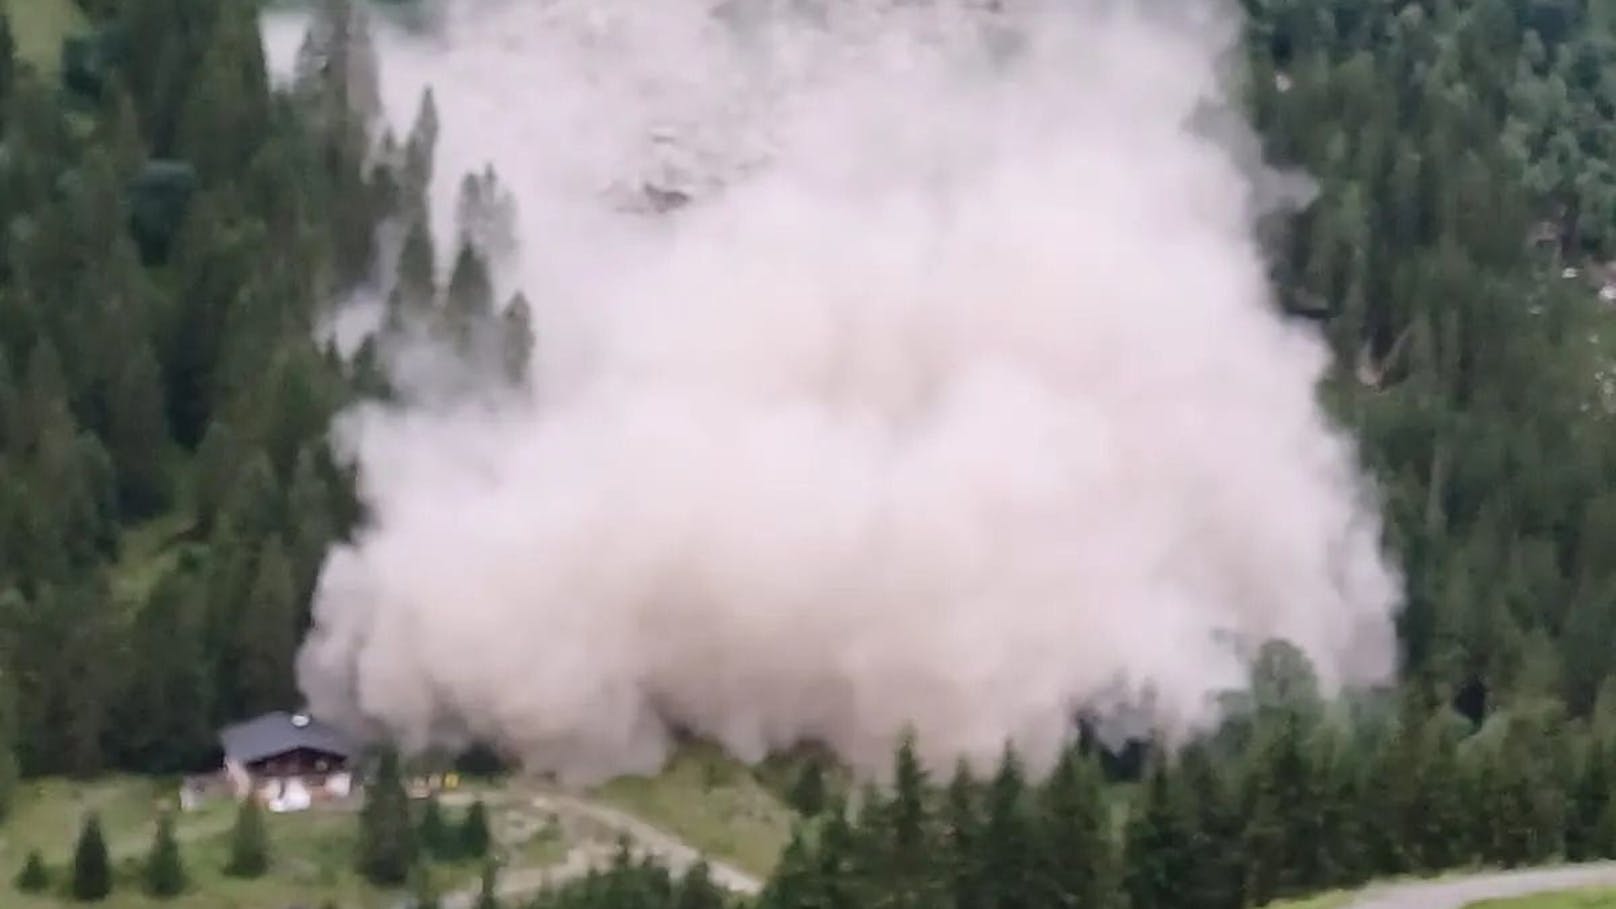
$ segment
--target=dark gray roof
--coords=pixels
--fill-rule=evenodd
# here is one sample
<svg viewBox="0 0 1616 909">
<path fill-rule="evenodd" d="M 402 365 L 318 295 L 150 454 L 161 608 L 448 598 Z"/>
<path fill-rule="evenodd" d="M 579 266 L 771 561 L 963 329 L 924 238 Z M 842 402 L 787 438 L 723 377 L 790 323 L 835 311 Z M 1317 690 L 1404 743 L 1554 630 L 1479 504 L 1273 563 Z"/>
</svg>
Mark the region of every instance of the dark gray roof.
<svg viewBox="0 0 1616 909">
<path fill-rule="evenodd" d="M 348 757 L 355 753 L 355 746 L 341 732 L 305 715 L 276 711 L 224 728 L 219 735 L 226 758 L 243 763 L 252 763 L 275 755 L 302 748 Z"/>
</svg>

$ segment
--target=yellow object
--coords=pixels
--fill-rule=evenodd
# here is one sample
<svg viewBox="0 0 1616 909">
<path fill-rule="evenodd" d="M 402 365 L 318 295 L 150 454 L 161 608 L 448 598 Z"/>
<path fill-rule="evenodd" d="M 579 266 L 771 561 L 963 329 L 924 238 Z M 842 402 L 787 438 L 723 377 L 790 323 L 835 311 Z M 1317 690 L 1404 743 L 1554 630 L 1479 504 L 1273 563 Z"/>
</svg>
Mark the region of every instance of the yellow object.
<svg viewBox="0 0 1616 909">
<path fill-rule="evenodd" d="M 456 788 L 458 784 L 458 775 L 454 773 L 449 773 L 444 776 L 444 784 L 445 788 L 452 789 Z"/>
</svg>

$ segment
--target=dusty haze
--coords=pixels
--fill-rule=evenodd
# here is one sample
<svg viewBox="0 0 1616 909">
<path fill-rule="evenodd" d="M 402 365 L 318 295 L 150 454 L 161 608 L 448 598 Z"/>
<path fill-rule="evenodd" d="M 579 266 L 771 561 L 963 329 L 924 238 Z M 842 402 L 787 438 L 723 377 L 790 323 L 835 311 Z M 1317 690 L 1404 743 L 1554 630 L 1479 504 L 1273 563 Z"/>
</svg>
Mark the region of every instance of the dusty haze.
<svg viewBox="0 0 1616 909">
<path fill-rule="evenodd" d="M 1220 97 L 1217 75 L 1238 26 L 1222 4 L 1071 1 L 978 10 L 965 0 L 728 2 L 716 17 L 702 0 L 536 2 L 453 3 L 430 36 L 378 29 L 384 101 L 402 133 L 426 84 L 434 87 L 443 123 L 433 203 L 440 248 L 447 256 L 458 177 L 491 161 L 520 202 L 520 257 L 500 273 L 501 296 L 520 286 L 534 302 L 537 343 L 533 399 L 345 415 L 338 437 L 358 459 L 375 524 L 327 561 L 298 670 L 313 710 L 421 745 L 479 735 L 577 781 L 658 767 L 677 728 L 712 737 L 746 759 L 806 738 L 824 741 L 859 768 L 880 767 L 901 727 L 912 725 L 931 761 L 994 757 L 1009 737 L 1040 764 L 1068 731 L 1071 712 L 1153 692 L 1154 723 L 1178 731 L 1212 719 L 1211 695 L 1244 682 L 1246 645 L 1277 635 L 1311 655 L 1326 686 L 1381 679 L 1393 669 L 1397 582 L 1380 553 L 1378 516 L 1347 439 L 1328 425 L 1312 394 L 1327 354 L 1310 334 L 1275 317 L 1253 228 L 1258 203 L 1289 186 L 1242 159 L 1250 138 L 1186 125 Z M 620 213 L 617 201 L 643 178 L 688 188 L 698 201 L 662 219 Z M 297 24 L 278 18 L 267 29 L 273 60 L 288 59 Z"/>
</svg>

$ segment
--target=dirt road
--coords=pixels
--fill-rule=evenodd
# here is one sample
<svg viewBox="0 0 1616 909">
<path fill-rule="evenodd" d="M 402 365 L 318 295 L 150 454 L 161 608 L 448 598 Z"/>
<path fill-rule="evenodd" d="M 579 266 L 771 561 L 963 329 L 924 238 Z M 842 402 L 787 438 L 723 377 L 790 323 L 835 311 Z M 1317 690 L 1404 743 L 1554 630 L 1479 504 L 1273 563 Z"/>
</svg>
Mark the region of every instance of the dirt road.
<svg viewBox="0 0 1616 909">
<path fill-rule="evenodd" d="M 1371 887 L 1347 905 L 1346 909 L 1457 909 L 1478 901 L 1523 896 L 1540 893 L 1603 886 L 1616 887 L 1616 862 L 1488 873 L 1455 879 Z"/>
<path fill-rule="evenodd" d="M 591 870 L 608 866 L 616 854 L 618 838 L 627 837 L 632 853 L 652 856 L 677 874 L 700 858 L 699 852 L 681 839 L 624 812 L 564 793 L 546 793 L 533 796 L 532 805 L 539 811 L 557 816 L 563 827 L 581 835 L 561 863 L 543 867 L 512 869 L 502 874 L 497 886 L 498 895 L 505 898 L 521 897 L 587 874 Z M 708 858 L 711 879 L 721 887 L 737 893 L 756 894 L 763 883 L 756 877 L 733 866 Z M 442 900 L 443 909 L 471 909 L 478 895 L 473 888 L 448 894 Z"/>
</svg>

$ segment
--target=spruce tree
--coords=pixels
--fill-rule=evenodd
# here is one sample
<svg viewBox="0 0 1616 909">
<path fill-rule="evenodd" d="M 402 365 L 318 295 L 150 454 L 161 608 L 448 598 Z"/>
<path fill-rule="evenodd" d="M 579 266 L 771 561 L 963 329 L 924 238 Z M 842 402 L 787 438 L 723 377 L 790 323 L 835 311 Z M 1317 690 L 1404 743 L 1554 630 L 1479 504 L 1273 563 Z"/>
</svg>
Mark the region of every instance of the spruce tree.
<svg viewBox="0 0 1616 909">
<path fill-rule="evenodd" d="M 796 827 L 792 833 L 758 899 L 758 909 L 806 909 L 829 904 L 820 899 L 820 873 L 815 862 L 815 857 L 801 827 Z"/>
<path fill-rule="evenodd" d="M 1029 795 L 1020 758 L 1012 748 L 1007 747 L 994 777 L 987 787 L 980 853 L 984 904 L 999 909 L 1035 909 L 1047 905 L 1046 894 L 1035 892 L 1039 859 L 1038 843 L 1028 803 Z"/>
<path fill-rule="evenodd" d="M 230 855 L 225 870 L 229 876 L 244 878 L 257 878 L 268 870 L 270 860 L 268 840 L 261 808 L 256 797 L 250 794 L 240 802 L 231 837 Z"/>
<path fill-rule="evenodd" d="M 517 293 L 507 304 L 501 316 L 500 339 L 501 363 L 505 380 L 514 387 L 524 387 L 530 380 L 532 355 L 534 343 L 531 305 L 523 294 Z"/>
<path fill-rule="evenodd" d="M 930 808 L 932 797 L 929 778 L 918 757 L 913 733 L 905 733 L 894 758 L 892 795 L 880 816 L 885 828 L 879 832 L 884 846 L 881 858 L 885 879 L 883 885 L 894 906 L 919 908 L 934 904 L 940 879 L 934 866 L 936 842 Z"/>
<path fill-rule="evenodd" d="M 1125 836 L 1125 879 L 1131 909 L 1172 909 L 1180 904 L 1182 888 L 1189 875 L 1191 840 L 1165 761 L 1156 760 L 1128 818 Z"/>
<path fill-rule="evenodd" d="M 48 870 L 38 849 L 34 849 L 29 852 L 24 865 L 15 879 L 15 886 L 19 891 L 27 893 L 39 893 L 45 891 L 51 882 Z"/>
<path fill-rule="evenodd" d="M 944 840 L 943 854 L 948 872 L 952 909 L 984 909 L 987 905 L 981 865 L 983 858 L 983 824 L 978 805 L 978 788 L 967 762 L 960 760 L 946 790 L 943 812 Z"/>
<path fill-rule="evenodd" d="M 427 797 L 423 806 L 419 826 L 419 840 L 422 851 L 429 857 L 439 860 L 452 859 L 458 855 L 458 836 L 452 832 L 444 819 L 439 801 L 435 793 Z"/>
<path fill-rule="evenodd" d="M 18 713 L 17 694 L 13 677 L 9 671 L 0 670 L 0 820 L 4 820 L 11 813 L 19 779 L 18 753 Z"/>
<path fill-rule="evenodd" d="M 488 855 L 491 844 L 491 834 L 485 804 L 480 799 L 473 802 L 466 812 L 459 829 L 457 838 L 459 855 L 465 858 L 482 858 Z"/>
<path fill-rule="evenodd" d="M 1198 909 L 1240 909 L 1244 904 L 1241 818 L 1237 808 L 1233 787 L 1214 762 L 1205 743 L 1197 742 L 1186 747 L 1181 754 L 1178 771 L 1182 780 L 1182 790 L 1189 795 L 1177 802 L 1182 824 L 1189 832 L 1188 862 L 1180 888 L 1183 904 Z"/>
<path fill-rule="evenodd" d="M 399 757 L 395 750 L 388 748 L 379 753 L 374 777 L 365 787 L 365 801 L 360 813 L 360 826 L 358 868 L 366 879 L 380 886 L 397 886 L 405 883 L 418 855 L 418 847 L 403 780 Z"/>
<path fill-rule="evenodd" d="M 484 862 L 480 880 L 479 892 L 475 905 L 475 909 L 501 909 L 497 894 L 497 880 L 498 870 L 497 863 L 491 859 Z"/>
<path fill-rule="evenodd" d="M 7 122 L 8 101 L 12 93 L 16 72 L 15 43 L 7 10 L 0 9 L 0 132 Z"/>
<path fill-rule="evenodd" d="M 672 901 L 671 909 L 725 909 L 725 902 L 723 894 L 711 879 L 709 865 L 703 860 L 698 860 L 688 869 L 680 880 Z"/>
<path fill-rule="evenodd" d="M 1605 839 L 1605 820 L 1609 813 L 1612 784 L 1606 748 L 1598 735 L 1590 735 L 1568 802 L 1565 841 L 1566 858 L 1572 861 L 1582 861 L 1609 857 L 1613 845 Z"/>
<path fill-rule="evenodd" d="M 146 892 L 154 897 L 167 898 L 180 894 L 188 885 L 173 827 L 172 817 L 165 812 L 159 819 L 152 848 L 146 862 L 143 875 Z"/>
<path fill-rule="evenodd" d="M 92 813 L 85 819 L 75 850 L 72 872 L 71 894 L 77 901 L 90 902 L 105 899 L 111 892 L 113 883 L 108 852 L 98 816 Z"/>
<path fill-rule="evenodd" d="M 447 339 L 462 356 L 470 356 L 482 349 L 483 342 L 491 337 L 495 317 L 492 281 L 484 258 L 480 252 L 468 244 L 462 244 L 450 276 L 440 317 L 443 331 Z"/>
<path fill-rule="evenodd" d="M 789 794 L 789 802 L 796 811 L 807 817 L 816 816 L 824 809 L 826 797 L 824 771 L 819 759 L 811 758 L 798 773 Z"/>
<path fill-rule="evenodd" d="M 1036 832 L 1039 866 L 1039 882 L 1048 901 L 1092 907 L 1108 906 L 1121 884 L 1100 769 L 1093 758 L 1081 754 L 1076 742 L 1065 749 L 1050 776 L 1036 796 Z"/>
</svg>

